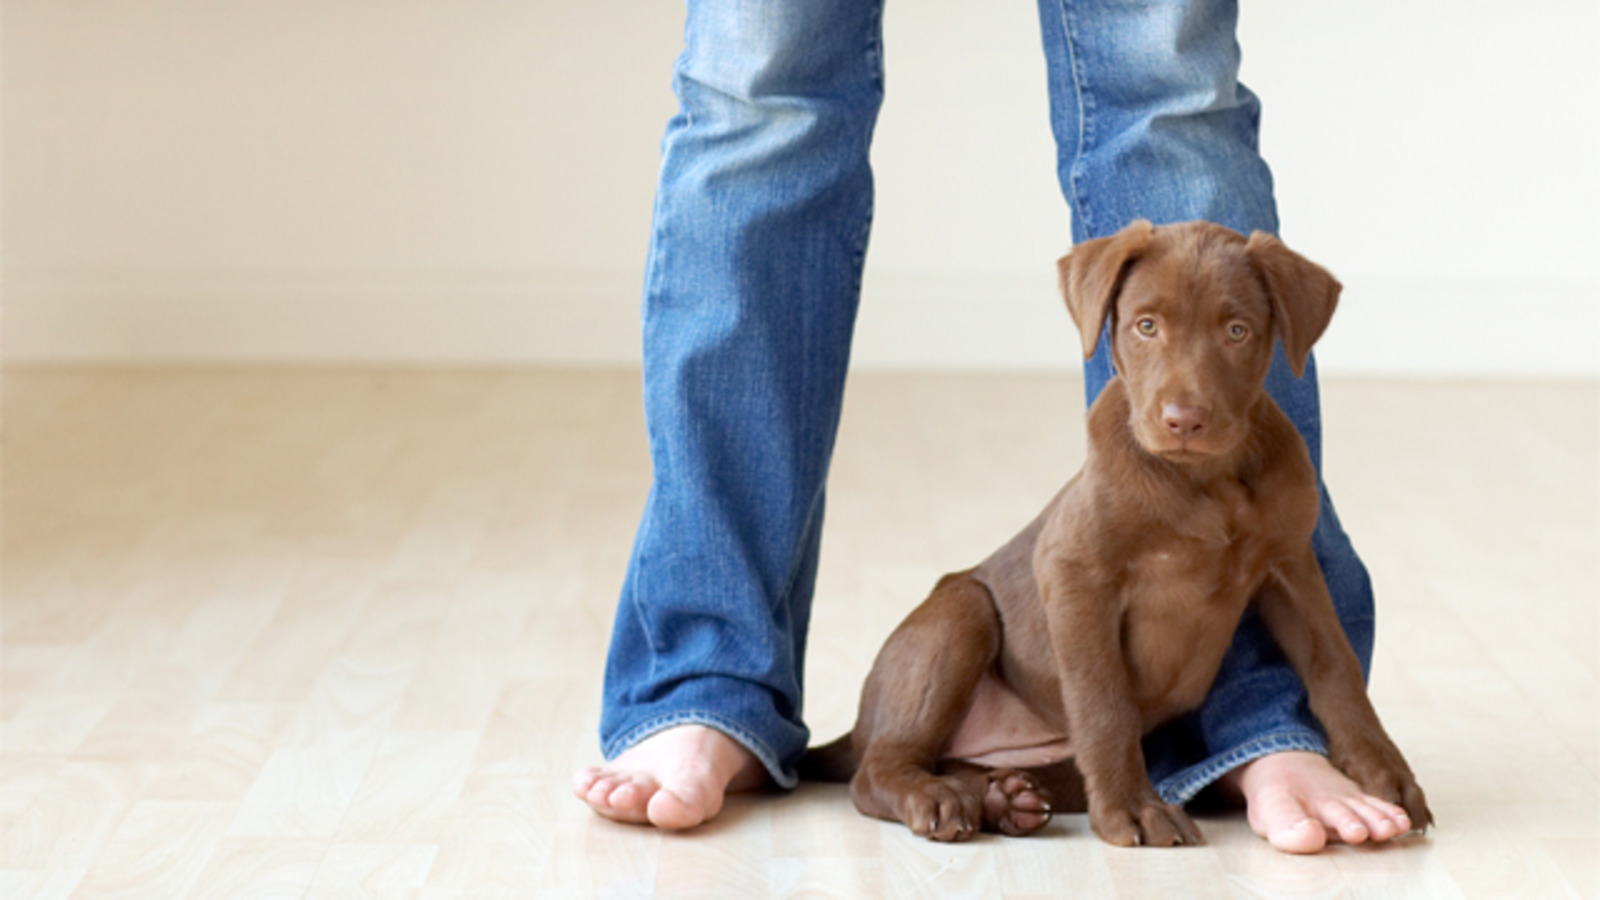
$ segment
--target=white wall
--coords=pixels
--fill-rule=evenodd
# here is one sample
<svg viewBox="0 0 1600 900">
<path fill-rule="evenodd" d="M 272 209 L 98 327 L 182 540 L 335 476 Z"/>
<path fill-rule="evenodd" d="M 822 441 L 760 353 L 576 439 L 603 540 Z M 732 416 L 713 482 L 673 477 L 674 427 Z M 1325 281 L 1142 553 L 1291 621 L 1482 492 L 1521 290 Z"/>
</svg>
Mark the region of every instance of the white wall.
<svg viewBox="0 0 1600 900">
<path fill-rule="evenodd" d="M 673 107 L 667 77 L 681 37 L 681 3 L 587 4 L 549 0 L 154 0 L 112 4 L 79 0 L 7 0 L 3 10 L 3 348 L 9 361 L 634 362 L 640 280 L 661 130 Z M 1325 371 L 1600 376 L 1600 125 L 1598 118 L 1600 15 L 1593 0 L 1351 0 L 1244 0 L 1245 79 L 1265 100 L 1264 150 L 1277 175 L 1286 238 L 1346 281 L 1345 303 L 1319 354 Z M 855 359 L 860 367 L 1030 367 L 1071 365 L 1070 325 L 1053 295 L 1053 260 L 1068 247 L 1068 217 L 1055 184 L 1035 9 L 1026 1 L 891 0 L 886 25 L 888 96 L 874 152 L 880 196 Z"/>
</svg>

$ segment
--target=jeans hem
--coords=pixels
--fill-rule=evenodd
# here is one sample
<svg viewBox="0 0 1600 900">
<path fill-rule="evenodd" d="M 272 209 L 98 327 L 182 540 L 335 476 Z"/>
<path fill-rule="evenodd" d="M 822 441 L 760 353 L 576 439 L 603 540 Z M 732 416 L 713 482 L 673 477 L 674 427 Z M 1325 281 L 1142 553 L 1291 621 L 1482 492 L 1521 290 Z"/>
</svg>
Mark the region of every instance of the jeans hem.
<svg viewBox="0 0 1600 900">
<path fill-rule="evenodd" d="M 1198 764 L 1165 779 L 1155 787 L 1165 802 L 1181 806 L 1192 800 L 1204 789 L 1232 770 L 1256 759 L 1275 753 L 1289 751 L 1307 751 L 1326 756 L 1328 752 L 1325 741 L 1320 734 L 1305 729 L 1267 734 L 1213 756 Z"/>
<path fill-rule="evenodd" d="M 603 757 L 610 760 L 646 739 L 670 728 L 685 725 L 702 725 L 720 732 L 737 742 L 757 758 L 780 788 L 791 789 L 798 785 L 798 774 L 791 769 L 785 769 L 770 748 L 750 732 L 728 719 L 711 713 L 690 710 L 671 713 L 647 720 L 602 746 Z"/>
</svg>

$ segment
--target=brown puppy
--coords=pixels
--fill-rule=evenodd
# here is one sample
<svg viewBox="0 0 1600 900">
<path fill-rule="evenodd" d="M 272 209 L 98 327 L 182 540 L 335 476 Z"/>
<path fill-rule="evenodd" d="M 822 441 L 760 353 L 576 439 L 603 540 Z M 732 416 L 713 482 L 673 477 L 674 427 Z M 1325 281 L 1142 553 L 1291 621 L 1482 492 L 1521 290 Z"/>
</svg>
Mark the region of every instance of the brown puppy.
<svg viewBox="0 0 1600 900">
<path fill-rule="evenodd" d="M 1082 244 L 1060 262 L 1062 290 L 1088 356 L 1109 320 L 1117 373 L 1088 412 L 1089 448 L 1084 467 L 1027 528 L 975 569 L 946 576 L 888 639 L 867 679 L 854 731 L 805 757 L 803 776 L 850 781 L 853 800 L 863 814 L 900 821 L 934 840 L 965 840 L 980 828 L 1024 835 L 1046 824 L 1052 809 L 1088 812 L 1094 831 L 1113 845 L 1199 843 L 1202 835 L 1184 812 L 1161 801 L 1148 779 L 1139 742 L 1144 733 L 1203 702 L 1246 605 L 1253 604 L 1307 687 L 1312 709 L 1328 734 L 1331 760 L 1368 793 L 1401 805 L 1419 827 L 1432 821 L 1422 793 L 1367 699 L 1360 668 L 1335 613 L 1310 542 L 1319 507 L 1314 469 L 1302 437 L 1262 387 L 1277 338 L 1297 375 L 1334 311 L 1340 286 L 1329 274 L 1264 233 L 1244 236 L 1206 222 L 1156 228 L 1140 220 L 1116 235 Z"/>
</svg>

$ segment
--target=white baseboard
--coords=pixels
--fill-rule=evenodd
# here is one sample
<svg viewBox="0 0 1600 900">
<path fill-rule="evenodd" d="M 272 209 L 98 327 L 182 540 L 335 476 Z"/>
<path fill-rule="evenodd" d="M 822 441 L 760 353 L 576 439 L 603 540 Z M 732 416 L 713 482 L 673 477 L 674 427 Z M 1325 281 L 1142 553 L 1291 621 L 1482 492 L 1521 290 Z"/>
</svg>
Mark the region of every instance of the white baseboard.
<svg viewBox="0 0 1600 900">
<path fill-rule="evenodd" d="M 3 280 L 3 350 L 7 362 L 24 364 L 511 365 L 633 366 L 639 362 L 637 273 L 577 273 L 563 276 L 481 273 L 361 273 L 325 274 L 12 272 Z M 1317 351 L 1324 373 L 1421 377 L 1600 377 L 1600 288 L 1593 284 L 1415 281 L 1350 278 L 1336 319 Z M 1076 336 L 1047 272 L 1036 277 L 977 275 L 868 275 L 852 359 L 860 370 L 1064 370 L 1077 366 Z"/>
</svg>

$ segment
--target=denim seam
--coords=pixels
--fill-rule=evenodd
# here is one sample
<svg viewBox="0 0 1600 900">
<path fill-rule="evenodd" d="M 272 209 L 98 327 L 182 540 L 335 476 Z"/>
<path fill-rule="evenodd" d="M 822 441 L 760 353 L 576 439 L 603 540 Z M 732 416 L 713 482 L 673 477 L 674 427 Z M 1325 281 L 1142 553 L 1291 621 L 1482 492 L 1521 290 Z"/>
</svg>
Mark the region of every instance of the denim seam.
<svg viewBox="0 0 1600 900">
<path fill-rule="evenodd" d="M 683 710 L 648 719 L 605 745 L 602 749 L 605 759 L 610 760 L 648 738 L 671 728 L 686 725 L 702 725 L 720 732 L 737 742 L 757 758 L 780 787 L 792 789 L 798 782 L 797 775 L 785 770 L 769 747 L 750 732 L 724 717 L 698 710 Z"/>
<path fill-rule="evenodd" d="M 1298 750 L 1327 755 L 1326 744 L 1320 735 L 1308 730 L 1274 732 L 1258 737 L 1163 780 L 1156 788 L 1164 801 L 1176 805 L 1188 803 L 1204 789 L 1227 773 L 1244 764 L 1273 753 Z"/>
<path fill-rule="evenodd" d="M 873 194 L 870 190 L 857 227 L 848 237 L 853 267 L 851 288 L 858 308 L 863 287 L 865 261 L 875 209 Z M 880 102 L 884 91 L 884 71 L 882 55 L 882 3 L 875 5 L 868 27 L 864 52 Z M 786 574 L 777 601 L 779 607 L 788 609 L 802 573 L 806 568 L 804 553 L 796 556 L 790 569 Z M 815 403 L 814 373 L 809 367 L 804 373 L 801 389 L 801 404 L 809 407 Z M 817 516 L 822 493 L 811 499 L 802 522 L 801 535 L 810 534 Z M 826 461 L 820 482 L 824 491 L 827 481 L 829 465 Z M 870 152 L 871 132 L 870 127 L 866 140 Z M 810 334 L 813 329 L 803 328 L 802 334 Z M 825 460 L 831 458 L 830 452 L 823 455 Z M 809 312 L 809 305 L 801 314 Z M 870 162 L 867 175 L 870 179 Z M 807 355 L 812 355 L 808 346 Z"/>
<path fill-rule="evenodd" d="M 874 74 L 874 82 L 881 96 L 885 89 L 885 83 L 883 59 L 882 26 L 884 8 L 882 1 L 874 4 L 869 30 L 868 54 L 871 61 Z"/>
<path fill-rule="evenodd" d="M 883 6 L 881 2 L 874 5 L 871 21 L 869 25 L 866 53 L 873 76 L 873 82 L 878 94 L 880 108 L 886 92 L 882 34 Z M 869 191 L 865 212 L 857 232 L 853 237 L 854 289 L 858 302 L 863 285 L 863 275 L 872 222 L 875 216 L 875 196 Z M 875 131 L 876 119 L 875 113 L 866 138 L 868 145 L 867 151 L 869 178 L 870 174 L 870 153 L 871 133 Z"/>
<path fill-rule="evenodd" d="M 853 271 L 851 288 L 858 308 L 863 287 L 865 261 L 875 209 L 875 200 L 870 190 L 857 227 L 849 237 Z M 882 51 L 882 27 L 883 5 L 879 3 L 874 6 L 871 19 L 868 24 L 866 45 L 864 51 L 880 103 L 884 92 L 884 71 Z M 806 567 L 803 555 L 796 557 L 779 594 L 779 605 L 788 609 L 802 573 Z M 800 534 L 810 534 L 818 514 L 822 493 L 810 499 Z M 814 373 L 808 368 L 801 388 L 802 404 L 809 406 L 815 402 Z M 829 465 L 825 462 L 820 483 L 825 491 Z M 870 127 L 866 138 L 870 152 L 871 131 Z M 812 330 L 808 328 L 802 331 L 808 335 Z M 870 162 L 867 175 L 870 179 Z M 831 451 L 825 457 L 831 457 Z"/>
<path fill-rule="evenodd" d="M 1072 166 L 1068 174 L 1068 181 L 1073 209 L 1080 221 L 1081 233 L 1089 238 L 1097 233 L 1092 226 L 1093 218 L 1087 199 L 1080 186 L 1081 161 L 1092 140 L 1092 120 L 1091 113 L 1092 101 L 1084 90 L 1084 70 L 1072 20 L 1069 1 L 1061 0 L 1061 17 L 1063 37 L 1070 59 L 1074 94 L 1077 104 L 1077 122 L 1078 138 Z"/>
</svg>

